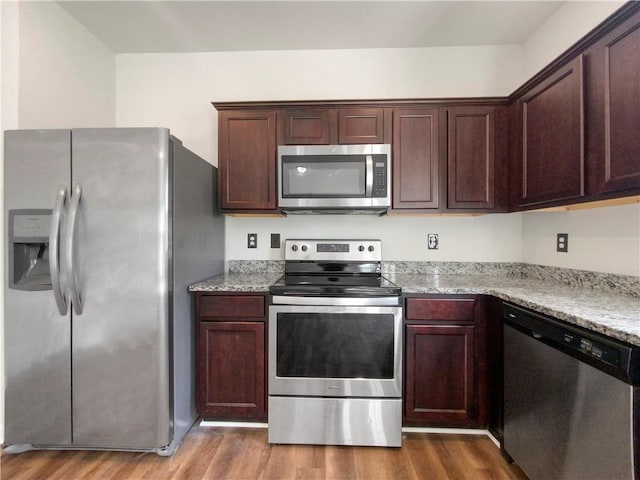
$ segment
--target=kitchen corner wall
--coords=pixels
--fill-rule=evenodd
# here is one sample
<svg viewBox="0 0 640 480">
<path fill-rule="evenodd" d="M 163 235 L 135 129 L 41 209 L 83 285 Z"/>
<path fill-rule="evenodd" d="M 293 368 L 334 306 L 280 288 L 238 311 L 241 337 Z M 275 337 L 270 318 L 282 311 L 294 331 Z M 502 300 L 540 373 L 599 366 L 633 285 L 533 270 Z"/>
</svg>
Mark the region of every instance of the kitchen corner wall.
<svg viewBox="0 0 640 480">
<path fill-rule="evenodd" d="M 25 129 L 92 127 L 115 127 L 115 55 L 90 33 L 54 2 L 19 2 L 19 41 L 18 128 Z"/>
<path fill-rule="evenodd" d="M 523 262 L 529 263 L 626 275 L 640 276 L 640 204 L 636 204 L 563 212 L 528 212 L 523 214 Z M 568 253 L 556 252 L 556 233 L 569 233 Z"/>
</svg>

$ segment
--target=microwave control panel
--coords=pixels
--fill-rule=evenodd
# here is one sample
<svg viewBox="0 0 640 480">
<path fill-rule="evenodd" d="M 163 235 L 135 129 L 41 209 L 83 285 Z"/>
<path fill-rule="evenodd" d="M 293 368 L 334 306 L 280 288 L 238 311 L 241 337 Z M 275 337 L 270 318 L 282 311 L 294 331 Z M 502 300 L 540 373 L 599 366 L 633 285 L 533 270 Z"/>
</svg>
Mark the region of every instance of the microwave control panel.
<svg viewBox="0 0 640 480">
<path fill-rule="evenodd" d="M 388 188 L 387 181 L 388 172 L 387 167 L 387 156 L 382 154 L 373 155 L 373 184 L 372 197 L 386 197 Z"/>
</svg>

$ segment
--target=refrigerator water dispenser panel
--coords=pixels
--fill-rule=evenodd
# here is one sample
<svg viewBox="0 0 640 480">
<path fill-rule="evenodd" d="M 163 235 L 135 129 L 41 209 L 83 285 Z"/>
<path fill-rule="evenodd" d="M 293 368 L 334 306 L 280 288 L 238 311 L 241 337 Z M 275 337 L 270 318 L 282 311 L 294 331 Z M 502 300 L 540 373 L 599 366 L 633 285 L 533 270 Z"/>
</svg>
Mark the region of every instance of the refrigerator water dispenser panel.
<svg viewBox="0 0 640 480">
<path fill-rule="evenodd" d="M 48 290 L 52 288 L 49 264 L 49 233 L 51 222 L 52 210 L 42 209 L 9 210 L 9 236 L 8 240 L 9 256 L 9 288 L 20 290 Z"/>
</svg>

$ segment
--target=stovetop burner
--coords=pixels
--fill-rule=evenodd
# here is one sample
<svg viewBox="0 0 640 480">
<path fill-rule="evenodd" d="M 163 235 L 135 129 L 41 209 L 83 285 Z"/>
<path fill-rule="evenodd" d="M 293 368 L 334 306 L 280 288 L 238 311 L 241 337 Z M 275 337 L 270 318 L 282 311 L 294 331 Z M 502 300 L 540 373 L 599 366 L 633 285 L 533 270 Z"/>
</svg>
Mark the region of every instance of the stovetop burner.
<svg viewBox="0 0 640 480">
<path fill-rule="evenodd" d="M 401 289 L 383 276 L 333 275 L 284 275 L 274 284 L 270 287 L 269 291 L 272 295 L 311 296 L 382 296 L 401 295 Z"/>
<path fill-rule="evenodd" d="M 285 240 L 285 274 L 269 290 L 272 295 L 303 296 L 334 296 L 347 297 L 397 296 L 401 294 L 401 289 L 381 275 L 381 242 L 377 240 Z"/>
</svg>

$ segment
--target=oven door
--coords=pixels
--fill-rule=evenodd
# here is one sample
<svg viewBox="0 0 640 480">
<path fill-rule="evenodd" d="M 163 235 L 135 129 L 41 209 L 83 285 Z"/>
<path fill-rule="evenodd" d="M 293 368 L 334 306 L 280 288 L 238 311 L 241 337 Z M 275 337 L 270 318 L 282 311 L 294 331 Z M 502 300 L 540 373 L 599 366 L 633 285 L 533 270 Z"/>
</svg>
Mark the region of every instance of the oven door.
<svg viewBox="0 0 640 480">
<path fill-rule="evenodd" d="M 402 307 L 396 306 L 271 305 L 269 311 L 269 395 L 340 397 L 381 397 L 400 398 L 402 389 Z"/>
</svg>

